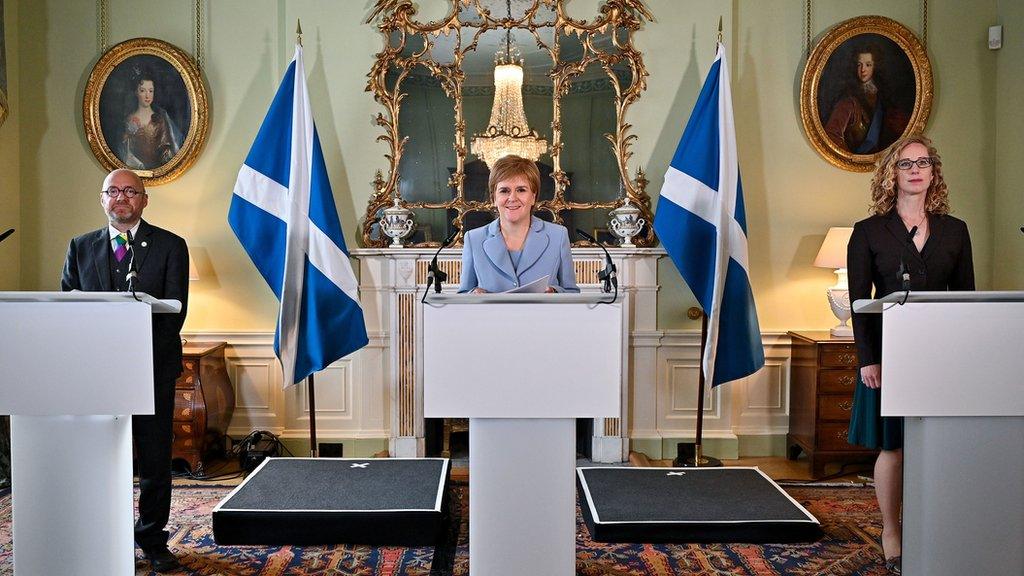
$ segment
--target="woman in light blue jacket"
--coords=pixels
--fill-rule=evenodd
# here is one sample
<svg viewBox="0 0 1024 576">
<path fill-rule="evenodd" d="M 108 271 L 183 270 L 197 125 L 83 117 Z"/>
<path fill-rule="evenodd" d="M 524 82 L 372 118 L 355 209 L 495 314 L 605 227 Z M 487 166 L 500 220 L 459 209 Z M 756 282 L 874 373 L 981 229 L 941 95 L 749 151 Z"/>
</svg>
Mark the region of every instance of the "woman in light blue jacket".
<svg viewBox="0 0 1024 576">
<path fill-rule="evenodd" d="M 557 224 L 546 222 L 531 215 L 540 185 L 540 174 L 534 162 L 524 158 L 510 155 L 497 160 L 491 170 L 488 185 L 492 200 L 498 211 L 498 219 L 485 226 L 467 232 L 464 238 L 460 292 L 503 292 L 523 286 L 547 276 L 547 292 L 580 292 L 576 284 L 567 228 Z"/>
</svg>

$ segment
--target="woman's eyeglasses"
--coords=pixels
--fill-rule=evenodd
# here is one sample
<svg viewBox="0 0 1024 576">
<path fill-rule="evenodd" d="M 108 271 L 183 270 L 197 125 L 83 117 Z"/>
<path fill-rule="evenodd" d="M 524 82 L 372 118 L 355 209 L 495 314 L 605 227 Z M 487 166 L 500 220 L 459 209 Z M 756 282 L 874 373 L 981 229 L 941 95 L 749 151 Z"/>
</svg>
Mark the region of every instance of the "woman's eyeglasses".
<svg viewBox="0 0 1024 576">
<path fill-rule="evenodd" d="M 106 195 L 112 199 L 116 198 L 120 194 L 129 199 L 133 198 L 140 193 L 132 187 L 128 186 L 119 189 L 115 186 L 110 186 L 109 188 L 103 191 Z"/>
<path fill-rule="evenodd" d="M 912 166 L 916 164 L 918 168 L 922 169 L 930 167 L 934 165 L 937 161 L 932 157 L 921 157 L 915 160 L 907 159 L 902 159 L 896 162 L 895 167 L 901 170 L 909 170 Z"/>
</svg>

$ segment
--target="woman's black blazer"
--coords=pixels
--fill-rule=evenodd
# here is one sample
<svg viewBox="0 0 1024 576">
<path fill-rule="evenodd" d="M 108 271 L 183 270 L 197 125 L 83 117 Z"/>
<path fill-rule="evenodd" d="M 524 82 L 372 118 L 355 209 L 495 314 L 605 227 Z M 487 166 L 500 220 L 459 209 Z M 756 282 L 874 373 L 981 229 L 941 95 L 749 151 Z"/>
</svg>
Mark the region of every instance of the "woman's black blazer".
<svg viewBox="0 0 1024 576">
<path fill-rule="evenodd" d="M 851 303 L 859 299 L 880 298 L 903 289 L 903 271 L 910 273 L 910 291 L 963 291 L 975 289 L 971 243 L 966 222 L 949 215 L 928 215 L 930 236 L 919 253 L 897 212 L 894 210 L 886 214 L 872 216 L 855 224 L 848 246 L 849 297 Z M 882 346 L 881 314 L 854 314 L 852 320 L 860 367 L 880 363 Z"/>
</svg>

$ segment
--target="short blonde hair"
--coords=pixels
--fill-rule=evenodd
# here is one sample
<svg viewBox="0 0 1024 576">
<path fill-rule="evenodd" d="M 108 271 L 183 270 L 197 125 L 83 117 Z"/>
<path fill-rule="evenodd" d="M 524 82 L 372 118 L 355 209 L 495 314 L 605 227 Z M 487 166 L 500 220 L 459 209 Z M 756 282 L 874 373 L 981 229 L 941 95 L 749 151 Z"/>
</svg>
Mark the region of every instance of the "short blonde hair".
<svg viewBox="0 0 1024 576">
<path fill-rule="evenodd" d="M 925 209 L 928 214 L 948 214 L 950 210 L 947 187 L 942 174 L 941 159 L 932 141 L 923 135 L 915 134 L 901 139 L 894 143 L 879 162 L 871 183 L 871 210 L 877 214 L 887 214 L 895 207 L 897 198 L 896 173 L 896 164 L 903 150 L 911 144 L 917 143 L 926 147 L 932 160 L 932 181 L 926 194 Z"/>
<path fill-rule="evenodd" d="M 495 193 L 498 182 L 518 176 L 525 176 L 535 196 L 539 195 L 540 185 L 540 173 L 534 161 L 516 155 L 507 155 L 496 161 L 490 171 L 488 182 L 488 188 L 492 201 Z"/>
</svg>

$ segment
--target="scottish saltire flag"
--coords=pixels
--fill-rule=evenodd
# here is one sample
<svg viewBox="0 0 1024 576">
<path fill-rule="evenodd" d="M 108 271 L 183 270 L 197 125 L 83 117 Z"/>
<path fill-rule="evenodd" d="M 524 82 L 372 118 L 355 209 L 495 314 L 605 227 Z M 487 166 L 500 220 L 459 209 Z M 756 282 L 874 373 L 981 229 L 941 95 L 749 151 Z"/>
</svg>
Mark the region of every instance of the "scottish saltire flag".
<svg viewBox="0 0 1024 576">
<path fill-rule="evenodd" d="M 747 227 L 738 165 L 729 76 L 723 45 L 719 42 L 716 59 L 709 72 L 666 175 L 654 219 L 654 227 L 666 250 L 708 316 L 708 335 L 703 360 L 704 380 L 714 386 L 753 374 L 764 365 L 764 352 L 749 277 Z"/>
<path fill-rule="evenodd" d="M 319 141 L 313 121 L 306 85 L 301 46 L 296 46 L 295 54 L 238 176 L 228 216 L 229 225 L 280 302 L 274 349 L 282 364 L 285 386 L 291 385 L 367 344 L 368 340 L 362 311 L 358 303 L 357 284 L 348 256 Z"/>
</svg>

